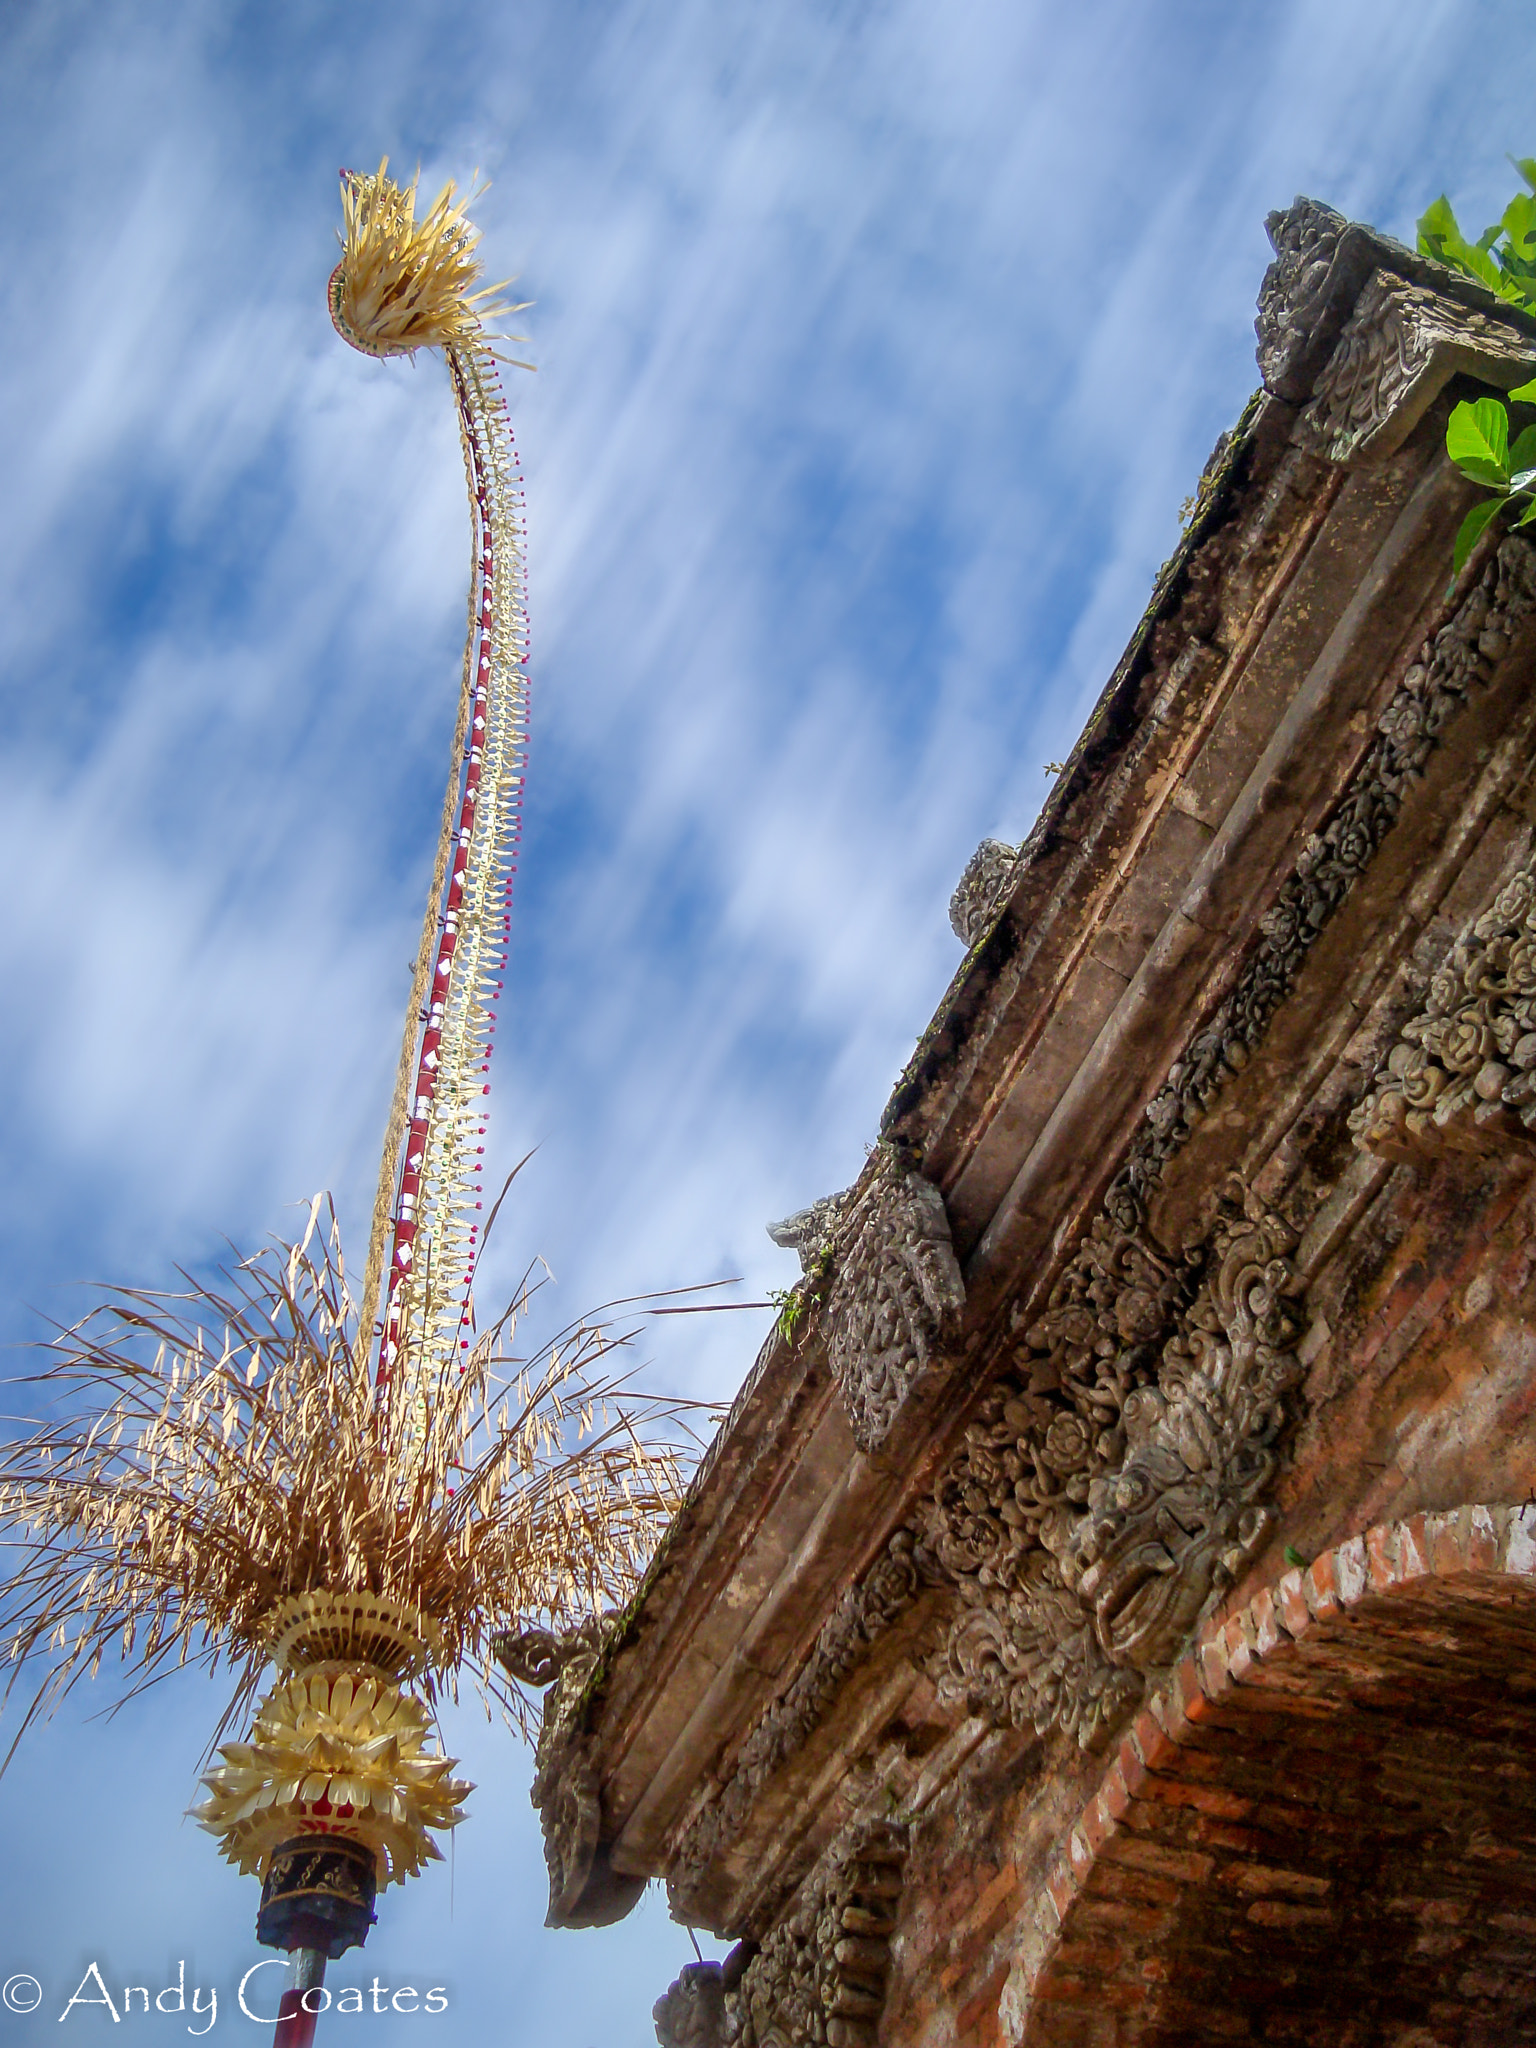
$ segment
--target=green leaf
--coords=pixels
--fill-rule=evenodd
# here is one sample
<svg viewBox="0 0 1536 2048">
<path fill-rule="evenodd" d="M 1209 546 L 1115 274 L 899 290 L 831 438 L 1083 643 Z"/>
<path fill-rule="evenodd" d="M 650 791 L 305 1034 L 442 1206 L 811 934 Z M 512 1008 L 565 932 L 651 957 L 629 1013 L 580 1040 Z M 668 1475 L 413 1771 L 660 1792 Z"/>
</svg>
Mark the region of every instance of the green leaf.
<svg viewBox="0 0 1536 2048">
<path fill-rule="evenodd" d="M 1439 195 L 1418 222 L 1418 250 L 1476 279 L 1502 300 L 1536 313 L 1536 197 L 1521 192 L 1510 201 L 1499 221 L 1485 229 L 1474 243 L 1467 239 L 1445 194 Z M 1517 161 L 1521 174 L 1536 195 L 1536 158 Z"/>
<path fill-rule="evenodd" d="M 1488 253 L 1478 248 L 1469 248 L 1462 266 L 1499 296 L 1506 299 L 1519 297 L 1518 288 L 1505 276 L 1502 269 Z"/>
<path fill-rule="evenodd" d="M 1518 528 L 1529 524 L 1536 523 L 1536 502 L 1533 502 L 1515 523 Z"/>
<path fill-rule="evenodd" d="M 1516 387 L 1507 394 L 1512 402 L 1536 403 L 1536 377 L 1526 383 Z"/>
<path fill-rule="evenodd" d="M 1501 275 L 1485 245 L 1475 245 L 1466 238 L 1446 197 L 1443 193 L 1432 203 L 1418 223 L 1418 245 L 1421 252 L 1475 277 L 1496 292 L 1500 289 Z M 1489 242 L 1497 237 L 1499 228 L 1489 230 Z"/>
<path fill-rule="evenodd" d="M 1448 455 L 1464 472 L 1480 481 L 1502 484 L 1507 482 L 1509 449 L 1508 414 L 1504 404 L 1492 398 L 1481 398 L 1474 402 L 1462 401 L 1453 409 L 1447 426 L 1446 445 Z"/>
<path fill-rule="evenodd" d="M 1512 473 L 1536 465 L 1536 424 L 1523 429 L 1509 449 L 1508 464 Z"/>
<path fill-rule="evenodd" d="M 1501 226 L 1516 251 L 1521 255 L 1529 257 L 1532 252 L 1530 245 L 1536 230 L 1536 196 L 1519 194 L 1510 202 L 1502 218 Z"/>
<path fill-rule="evenodd" d="M 1420 253 L 1448 263 L 1456 263 L 1460 255 L 1468 246 L 1446 195 L 1442 193 L 1428 207 L 1417 223 L 1417 245 Z"/>
<path fill-rule="evenodd" d="M 1472 508 L 1461 524 L 1455 540 L 1453 558 L 1453 578 L 1459 575 L 1475 543 L 1503 505 L 1502 499 L 1489 499 Z"/>
</svg>

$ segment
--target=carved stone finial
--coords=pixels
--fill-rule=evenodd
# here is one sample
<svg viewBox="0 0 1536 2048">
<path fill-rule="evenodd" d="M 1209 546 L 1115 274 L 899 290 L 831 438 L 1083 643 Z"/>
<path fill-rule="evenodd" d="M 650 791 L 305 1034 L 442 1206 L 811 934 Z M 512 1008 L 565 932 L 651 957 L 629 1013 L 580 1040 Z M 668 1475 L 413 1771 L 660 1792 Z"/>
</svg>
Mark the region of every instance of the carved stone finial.
<svg viewBox="0 0 1536 2048">
<path fill-rule="evenodd" d="M 846 1191 L 817 1199 L 809 1206 L 766 1228 L 768 1236 L 779 1247 L 797 1251 L 803 1274 L 812 1273 L 833 1236 L 846 1195 Z"/>
<path fill-rule="evenodd" d="M 540 1815 L 550 1892 L 547 1926 L 606 1925 L 629 1911 L 645 1882 L 610 1870 L 601 1841 L 600 1788 L 581 1721 L 586 1690 L 602 1654 L 606 1632 L 614 1616 L 593 1617 L 564 1634 L 537 1628 L 495 1638 L 492 1650 L 505 1670 L 521 1683 L 550 1688 L 545 1698 L 530 1799 Z"/>
<path fill-rule="evenodd" d="M 1318 202 L 1299 195 L 1290 208 L 1270 213 L 1264 225 L 1276 254 L 1261 283 L 1255 327 L 1258 340 L 1257 359 L 1265 387 L 1275 395 L 1294 401 L 1306 396 L 1305 379 L 1298 376 L 1316 329 L 1330 302 L 1333 261 L 1348 223 L 1342 215 Z"/>
<path fill-rule="evenodd" d="M 834 1271 L 822 1318 L 829 1360 L 847 1406 L 855 1440 L 865 1451 L 879 1447 L 916 1384 L 937 1367 L 956 1331 L 965 1303 L 965 1285 L 954 1251 L 942 1195 L 934 1185 L 890 1154 L 838 1226 Z"/>
<path fill-rule="evenodd" d="M 970 947 L 993 921 L 1015 872 L 1019 849 L 990 838 L 982 840 L 968 863 L 950 900 L 949 911 L 950 924 L 956 935 Z"/>
<path fill-rule="evenodd" d="M 723 1966 L 718 1962 L 699 1962 L 686 1965 L 664 1995 L 655 2002 L 651 2012 L 660 2048 L 727 2048 L 727 2026 Z"/>
<path fill-rule="evenodd" d="M 600 1802 L 596 1776 L 580 1726 L 580 1698 L 600 1656 L 602 1623 L 595 1619 L 562 1636 L 539 1628 L 497 1640 L 494 1654 L 511 1675 L 535 1686 L 552 1686 L 545 1699 L 531 1797 L 540 1814 L 549 1884 L 548 1926 L 567 1925 L 578 1906 L 596 1857 L 600 1831 Z"/>
<path fill-rule="evenodd" d="M 542 1689 L 554 1683 L 573 1654 L 577 1654 L 582 1645 L 580 1635 L 562 1635 L 548 1629 L 531 1628 L 515 1634 L 507 1633 L 493 1637 L 491 1648 L 498 1661 L 512 1678 L 535 1689 Z"/>
</svg>

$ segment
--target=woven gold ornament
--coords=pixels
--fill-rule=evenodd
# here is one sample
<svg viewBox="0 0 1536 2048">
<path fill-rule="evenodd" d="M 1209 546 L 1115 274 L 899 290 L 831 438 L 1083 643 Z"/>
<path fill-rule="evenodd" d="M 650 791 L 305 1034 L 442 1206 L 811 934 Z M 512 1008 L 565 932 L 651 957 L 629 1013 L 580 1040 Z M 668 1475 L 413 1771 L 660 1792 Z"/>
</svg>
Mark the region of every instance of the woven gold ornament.
<svg viewBox="0 0 1536 2048">
<path fill-rule="evenodd" d="M 223 1762 L 203 1778 L 211 1796 L 193 1811 L 200 1823 L 221 1841 L 225 1856 L 245 1874 L 265 1875 L 268 1856 L 276 1846 L 302 1835 L 342 1837 L 367 1845 L 376 1855 L 380 1884 L 402 1881 L 441 1856 L 431 1834 L 454 1827 L 463 1816 L 462 1803 L 473 1787 L 450 1776 L 456 1762 L 435 1749 L 427 1707 L 378 1668 L 356 1663 L 324 1663 L 308 1667 L 278 1684 L 258 1706 L 250 1740 L 223 1746 Z"/>
</svg>

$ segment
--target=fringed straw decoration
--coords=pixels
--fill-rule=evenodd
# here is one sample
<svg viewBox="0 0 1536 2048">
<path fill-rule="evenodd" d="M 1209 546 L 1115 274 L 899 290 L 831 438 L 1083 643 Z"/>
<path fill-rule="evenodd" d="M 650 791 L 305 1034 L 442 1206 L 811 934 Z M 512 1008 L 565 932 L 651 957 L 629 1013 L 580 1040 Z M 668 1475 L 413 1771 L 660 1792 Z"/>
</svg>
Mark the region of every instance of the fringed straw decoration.
<svg viewBox="0 0 1536 2048">
<path fill-rule="evenodd" d="M 459 731 L 381 1171 L 364 1286 L 362 1335 L 369 1342 L 383 1295 L 376 1376 L 381 1398 L 400 1429 L 417 1427 L 418 1378 L 431 1379 L 467 1347 L 467 1306 L 479 1241 L 485 1097 L 494 1029 L 493 1013 L 506 961 L 511 879 L 520 829 L 528 714 L 528 634 L 524 596 L 522 483 L 507 411 L 483 322 L 508 310 L 491 288 L 478 289 L 477 237 L 450 182 L 422 221 L 415 220 L 415 184 L 402 189 L 387 178 L 387 158 L 373 178 L 344 174 L 345 246 L 329 289 L 333 318 L 344 338 L 367 353 L 386 356 L 436 346 L 446 355 L 461 426 L 473 533 L 469 627 L 461 692 Z"/>
</svg>

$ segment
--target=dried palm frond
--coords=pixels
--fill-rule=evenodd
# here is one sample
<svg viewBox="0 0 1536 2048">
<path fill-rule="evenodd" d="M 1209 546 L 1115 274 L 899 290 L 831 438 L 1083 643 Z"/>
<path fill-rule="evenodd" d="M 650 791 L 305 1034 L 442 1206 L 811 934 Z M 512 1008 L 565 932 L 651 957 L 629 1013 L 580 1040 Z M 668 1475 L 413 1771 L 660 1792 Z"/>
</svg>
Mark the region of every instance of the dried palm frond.
<svg viewBox="0 0 1536 2048">
<path fill-rule="evenodd" d="M 387 156 L 376 174 L 343 173 L 343 256 L 331 278 L 330 301 L 333 321 L 351 345 L 378 357 L 413 353 L 421 348 L 470 349 L 484 345 L 488 322 L 521 309 L 497 298 L 507 281 L 475 291 L 483 267 L 474 253 L 480 237 L 467 218 L 467 207 L 487 188 L 481 187 L 460 198 L 453 180 L 446 183 L 422 220 L 415 213 L 419 177 L 404 187 L 387 177 Z"/>
<path fill-rule="evenodd" d="M 608 1362 L 626 1337 L 603 1325 L 579 1325 L 526 1360 L 508 1352 L 527 1293 L 454 1364 L 416 1377 L 408 1413 L 378 1401 L 346 1285 L 335 1225 L 317 1200 L 303 1243 L 271 1248 L 180 1294 L 123 1290 L 53 1342 L 54 1362 L 34 1378 L 60 1398 L 60 1415 L 0 1449 L 0 1517 L 17 1559 L 0 1589 L 0 1635 L 18 1669 L 47 1667 L 22 1726 L 116 1653 L 137 1673 L 130 1694 L 181 1664 L 232 1665 L 238 1682 L 222 1728 L 251 1701 L 263 1662 L 302 1625 L 305 1595 L 369 1595 L 429 1645 L 424 1683 L 455 1689 L 461 1667 L 526 1731 L 529 1706 L 490 1657 L 491 1636 L 537 1623 L 563 1629 L 628 1595 L 680 1493 L 689 1403 L 640 1396 Z"/>
</svg>

